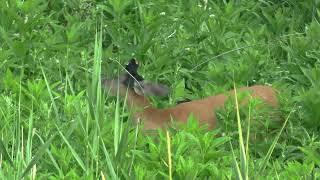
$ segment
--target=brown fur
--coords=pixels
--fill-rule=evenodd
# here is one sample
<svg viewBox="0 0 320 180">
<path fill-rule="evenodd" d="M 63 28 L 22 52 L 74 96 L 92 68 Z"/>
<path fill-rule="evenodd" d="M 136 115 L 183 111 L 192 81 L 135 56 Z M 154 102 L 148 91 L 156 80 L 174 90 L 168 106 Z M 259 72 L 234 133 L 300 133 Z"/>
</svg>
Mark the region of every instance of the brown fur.
<svg viewBox="0 0 320 180">
<path fill-rule="evenodd" d="M 149 100 L 145 97 L 137 94 L 132 90 L 128 90 L 127 100 L 127 104 L 131 112 L 133 112 L 134 118 L 136 122 L 138 118 L 143 122 L 145 130 L 152 130 L 160 128 L 164 128 L 170 123 L 171 119 L 182 123 L 186 123 L 188 119 L 189 115 L 193 114 L 195 118 L 199 120 L 200 125 L 207 124 L 209 129 L 213 129 L 217 127 L 217 120 L 215 112 L 217 109 L 223 107 L 228 97 L 234 95 L 234 90 L 229 91 L 226 93 L 224 93 L 202 99 L 192 101 L 179 104 L 174 107 L 159 109 L 153 107 Z M 279 106 L 277 100 L 275 91 L 272 87 L 259 85 L 255 85 L 255 86 L 239 88 L 237 92 L 249 91 L 253 98 L 258 98 L 273 107 Z M 240 104 L 244 104 L 247 102 L 247 98 L 240 102 Z"/>
</svg>

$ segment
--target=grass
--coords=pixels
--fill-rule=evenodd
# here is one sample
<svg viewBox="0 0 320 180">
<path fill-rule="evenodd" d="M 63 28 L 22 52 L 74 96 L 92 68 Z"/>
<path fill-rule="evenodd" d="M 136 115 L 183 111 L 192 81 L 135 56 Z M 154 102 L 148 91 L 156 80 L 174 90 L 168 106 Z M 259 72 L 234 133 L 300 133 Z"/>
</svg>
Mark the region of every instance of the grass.
<svg viewBox="0 0 320 180">
<path fill-rule="evenodd" d="M 0 179 L 9 179 L 183 179 L 319 179 L 320 141 L 319 137 L 320 125 L 320 23 L 320 4 L 317 0 L 294 1 L 188 1 L 126 1 L 122 0 L 100 1 L 23 1 L 5 0 L 0 3 Z M 255 108 L 260 102 L 251 101 L 247 107 L 234 108 L 234 104 L 227 103 L 225 109 L 218 112 L 219 128 L 209 132 L 199 127 L 191 116 L 189 123 L 178 130 L 174 128 L 166 132 L 159 131 L 156 139 L 144 135 L 130 123 L 130 112 L 127 112 L 122 99 L 111 97 L 101 89 L 101 76 L 112 76 L 123 70 L 117 62 L 123 65 L 132 57 L 138 58 L 140 65 L 140 73 L 146 79 L 170 86 L 170 97 L 161 99 L 152 97 L 152 102 L 158 107 L 168 107 L 185 98 L 196 99 L 220 93 L 233 88 L 235 82 L 237 87 L 256 84 L 271 84 L 279 90 L 281 122 L 273 124 L 273 119 L 264 115 L 263 111 Z"/>
</svg>

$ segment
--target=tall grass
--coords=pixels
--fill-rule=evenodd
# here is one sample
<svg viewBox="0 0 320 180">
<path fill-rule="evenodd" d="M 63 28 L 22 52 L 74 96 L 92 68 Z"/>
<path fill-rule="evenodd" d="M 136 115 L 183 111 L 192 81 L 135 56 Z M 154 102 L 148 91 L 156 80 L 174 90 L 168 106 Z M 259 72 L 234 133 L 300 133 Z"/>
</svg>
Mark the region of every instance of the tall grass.
<svg viewBox="0 0 320 180">
<path fill-rule="evenodd" d="M 38 0 L 32 1 L 9 1 L 0 1 L 0 175 L 1 179 L 188 179 L 320 179 L 319 164 L 319 81 L 320 47 L 319 2 L 313 0 L 297 1 L 191 1 L 128 1 L 116 0 L 99 2 L 87 1 L 46 2 Z M 156 107 L 170 107 L 183 98 L 196 99 L 220 93 L 233 88 L 235 83 L 239 86 L 258 84 L 272 84 L 279 92 L 281 123 L 273 125 L 272 117 L 264 116 L 264 111 L 255 108 L 255 103 L 250 103 L 245 107 L 227 103 L 224 109 L 217 112 L 219 128 L 209 132 L 199 126 L 193 116 L 185 126 L 169 129 L 170 136 L 160 130 L 154 138 L 140 132 L 141 127 L 132 126 L 131 112 L 126 111 L 126 97 L 110 97 L 101 84 L 101 76 L 113 76 L 123 70 L 123 65 L 132 57 L 138 58 L 140 65 L 139 72 L 145 79 L 170 85 L 172 92 L 167 99 L 150 98 Z M 249 137 L 259 135 L 259 141 L 253 142 Z"/>
</svg>

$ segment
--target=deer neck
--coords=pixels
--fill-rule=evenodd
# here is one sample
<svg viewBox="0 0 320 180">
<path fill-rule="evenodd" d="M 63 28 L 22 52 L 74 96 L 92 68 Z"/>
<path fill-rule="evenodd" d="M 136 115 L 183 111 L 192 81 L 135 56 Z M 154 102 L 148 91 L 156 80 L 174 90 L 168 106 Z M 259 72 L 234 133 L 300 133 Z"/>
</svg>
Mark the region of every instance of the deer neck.
<svg viewBox="0 0 320 180">
<path fill-rule="evenodd" d="M 169 114 L 164 111 L 153 106 L 147 98 L 143 96 L 137 94 L 133 92 L 128 92 L 127 99 L 127 105 L 129 109 L 133 116 L 133 118 L 136 124 L 139 120 L 140 121 L 144 123 L 144 128 L 147 129 L 155 129 L 159 127 L 162 127 L 163 125 L 166 121 L 163 121 L 163 119 L 169 120 Z"/>
<path fill-rule="evenodd" d="M 127 96 L 126 102 L 129 108 L 134 111 L 142 109 L 154 108 L 150 102 L 146 97 L 139 95 L 134 92 L 130 91 L 128 91 Z"/>
</svg>

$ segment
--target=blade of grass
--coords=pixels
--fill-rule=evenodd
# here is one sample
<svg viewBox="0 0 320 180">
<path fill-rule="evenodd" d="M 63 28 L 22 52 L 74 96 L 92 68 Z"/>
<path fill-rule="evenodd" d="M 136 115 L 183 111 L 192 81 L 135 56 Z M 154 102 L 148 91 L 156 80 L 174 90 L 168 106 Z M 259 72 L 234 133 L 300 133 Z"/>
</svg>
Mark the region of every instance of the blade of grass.
<svg viewBox="0 0 320 180">
<path fill-rule="evenodd" d="M 52 103 L 53 108 L 55 113 L 56 118 L 59 119 L 60 119 L 59 116 L 58 109 L 55 102 L 52 91 L 51 90 L 50 86 L 45 73 L 41 64 L 40 62 L 40 68 L 44 79 L 46 84 L 47 88 L 50 98 L 50 99 Z"/>
<path fill-rule="evenodd" d="M 118 151 L 118 146 L 120 142 L 121 137 L 120 136 L 120 114 L 119 110 L 120 106 L 119 91 L 119 85 L 118 88 L 116 104 L 114 118 L 114 142 L 115 156 L 117 155 Z"/>
<path fill-rule="evenodd" d="M 276 176 L 276 179 L 279 180 L 280 180 L 280 178 L 275 166 L 273 162 L 273 165 Z"/>
<path fill-rule="evenodd" d="M 102 180 L 106 180 L 106 178 L 102 171 L 100 171 L 101 178 Z"/>
<path fill-rule="evenodd" d="M 246 154 L 244 146 L 243 134 L 241 124 L 239 108 L 238 100 L 237 96 L 237 92 L 235 82 L 234 83 L 234 89 L 235 103 L 236 107 L 237 121 L 238 128 L 239 140 L 240 153 L 241 171 L 242 176 L 244 179 L 248 179 L 248 174 L 246 173 L 247 165 Z"/>
<path fill-rule="evenodd" d="M 103 150 L 106 160 L 108 169 L 109 169 L 112 179 L 115 180 L 119 179 L 116 174 L 115 171 L 114 167 L 113 166 L 112 161 L 110 157 L 109 153 L 106 148 L 102 138 L 100 137 L 102 144 Z"/>
<path fill-rule="evenodd" d="M 136 126 L 135 133 L 134 145 L 133 149 L 135 152 L 136 148 L 137 141 L 139 126 L 139 119 L 138 122 Z M 131 176 L 131 174 L 132 168 L 134 163 L 135 153 L 133 153 L 131 161 L 131 164 L 129 170 L 129 176 Z"/>
<path fill-rule="evenodd" d="M 33 100 L 31 103 L 31 107 L 29 120 L 28 125 L 28 135 L 27 139 L 26 152 L 26 160 L 29 161 L 31 160 L 32 154 L 32 136 L 33 132 L 32 134 L 33 128 Z"/>
<path fill-rule="evenodd" d="M 100 26 L 100 31 L 96 32 L 95 45 L 93 75 L 92 79 L 93 77 L 92 91 L 95 92 L 95 96 L 93 96 L 95 99 L 95 105 L 94 114 L 95 118 L 94 135 L 92 138 L 93 155 L 96 162 L 96 172 L 98 172 L 99 166 L 99 144 L 100 146 L 99 140 L 99 136 L 101 136 L 100 129 L 100 124 L 102 124 L 104 119 L 103 118 L 103 104 L 104 106 L 102 99 L 103 97 L 101 89 L 101 72 L 102 50 L 102 35 L 103 29 L 102 30 L 103 25 L 101 17 Z M 92 166 L 93 168 L 93 163 Z"/>
<path fill-rule="evenodd" d="M 233 157 L 234 167 L 235 165 L 237 179 L 242 180 L 243 179 L 242 176 L 238 163 L 235 157 L 235 153 L 234 152 L 233 147 L 230 141 L 229 142 L 231 149 Z"/>
<path fill-rule="evenodd" d="M 168 160 L 169 176 L 169 180 L 172 180 L 172 164 L 171 155 L 172 157 L 171 150 L 171 144 L 169 131 L 166 131 L 167 146 Z"/>
<path fill-rule="evenodd" d="M 279 132 L 274 140 L 267 153 L 267 154 L 264 159 L 262 164 L 259 168 L 258 171 L 258 175 L 261 175 L 265 169 L 273 151 L 275 147 L 275 146 L 279 139 L 284 129 L 284 128 L 286 125 L 291 115 L 295 110 L 295 108 L 293 108 L 288 115 Z"/>
<path fill-rule="evenodd" d="M 247 132 L 246 147 L 246 151 L 245 149 L 246 155 L 246 159 L 248 163 L 249 161 L 249 157 L 250 159 L 249 152 L 249 139 L 250 135 L 251 119 L 251 107 L 252 109 L 251 97 L 250 97 L 248 109 L 248 119 Z M 246 174 L 249 174 L 249 166 L 247 163 L 246 170 Z"/>
<path fill-rule="evenodd" d="M 0 138 L 0 154 L 2 154 L 5 160 L 7 160 L 11 166 L 12 167 L 14 167 L 13 161 L 11 159 L 8 153 L 2 140 Z"/>
<path fill-rule="evenodd" d="M 51 159 L 52 162 L 54 167 L 56 168 L 59 173 L 59 174 L 62 178 L 63 175 L 63 172 L 54 158 L 52 154 L 49 149 L 46 149 L 47 154 L 48 154 L 50 159 Z M 44 143 L 44 142 L 40 135 L 37 133 L 35 133 L 41 142 L 43 145 Z"/>
<path fill-rule="evenodd" d="M 71 145 L 67 139 L 60 130 L 58 126 L 56 124 L 56 127 L 60 135 L 69 148 L 72 154 L 82 169 L 86 172 L 86 168 L 82 160 L 78 154 Z"/>
<path fill-rule="evenodd" d="M 31 169 L 40 159 L 46 151 L 47 149 L 50 145 L 54 138 L 56 137 L 57 133 L 56 133 L 50 137 L 47 141 L 47 142 L 41 145 L 38 150 L 33 157 L 27 166 L 22 174 L 21 173 L 20 179 L 24 178 Z"/>
</svg>

